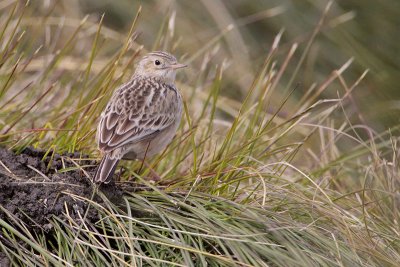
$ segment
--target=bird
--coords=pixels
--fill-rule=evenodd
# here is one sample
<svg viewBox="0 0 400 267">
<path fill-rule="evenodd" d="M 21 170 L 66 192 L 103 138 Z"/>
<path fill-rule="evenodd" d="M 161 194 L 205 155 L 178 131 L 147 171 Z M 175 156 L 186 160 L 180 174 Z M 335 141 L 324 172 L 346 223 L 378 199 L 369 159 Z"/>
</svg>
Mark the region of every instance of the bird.
<svg viewBox="0 0 400 267">
<path fill-rule="evenodd" d="M 99 165 L 93 178 L 93 183 L 108 183 L 112 180 L 116 167 L 121 159 L 132 160 L 143 160 L 148 157 L 152 157 L 166 148 L 175 135 L 181 121 L 183 106 L 182 97 L 175 84 L 176 71 L 187 66 L 178 62 L 172 54 L 162 51 L 153 51 L 144 56 L 138 63 L 132 78 L 126 83 L 116 89 L 102 113 L 98 124 L 96 138 L 99 150 L 103 155 Z"/>
</svg>

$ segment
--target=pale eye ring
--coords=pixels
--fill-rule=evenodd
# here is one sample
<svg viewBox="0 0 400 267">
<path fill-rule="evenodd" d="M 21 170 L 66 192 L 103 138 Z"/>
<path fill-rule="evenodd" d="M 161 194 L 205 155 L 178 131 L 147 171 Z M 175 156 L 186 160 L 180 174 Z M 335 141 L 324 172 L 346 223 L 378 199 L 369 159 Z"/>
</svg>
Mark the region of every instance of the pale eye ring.
<svg viewBox="0 0 400 267">
<path fill-rule="evenodd" d="M 158 60 L 155 60 L 155 65 L 160 65 L 162 63 Z"/>
</svg>

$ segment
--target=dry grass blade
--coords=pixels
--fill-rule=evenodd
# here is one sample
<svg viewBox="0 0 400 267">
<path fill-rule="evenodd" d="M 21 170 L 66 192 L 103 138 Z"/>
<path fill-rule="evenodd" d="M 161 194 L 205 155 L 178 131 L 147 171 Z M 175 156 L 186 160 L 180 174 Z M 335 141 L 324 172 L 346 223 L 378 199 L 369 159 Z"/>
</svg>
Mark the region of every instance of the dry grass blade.
<svg viewBox="0 0 400 267">
<path fill-rule="evenodd" d="M 234 2 L 206 1 L 188 4 L 178 1 L 168 8 L 164 2 L 157 8 L 168 10 L 165 15 L 150 17 L 159 29 L 147 32 L 146 21 L 150 8 L 144 1 L 124 33 L 113 31 L 108 24 L 113 14 L 75 17 L 51 0 L 40 6 L 33 2 L 24 7 L 17 1 L 0 1 L 0 65 L 0 128 L 2 145 L 9 145 L 16 155 L 7 150 L 0 161 L 0 175 L 8 184 L 0 183 L 1 187 L 12 189 L 21 186 L 26 197 L 30 187 L 43 188 L 54 186 L 61 210 L 45 218 L 45 224 L 40 224 L 21 206 L 12 211 L 6 190 L 0 192 L 0 224 L 3 230 L 0 236 L 0 266 L 4 257 L 13 266 L 313 266 L 396 266 L 400 262 L 399 205 L 398 190 L 400 183 L 398 126 L 388 131 L 379 131 L 368 125 L 361 106 L 357 106 L 356 90 L 365 86 L 366 71 L 355 77 L 358 59 L 340 57 L 322 72 L 309 72 L 323 53 L 319 53 L 319 32 L 352 18 L 352 13 L 335 14 L 335 19 L 329 21 L 328 12 L 338 12 L 337 2 L 330 1 L 316 20 L 314 16 L 306 17 L 315 25 L 308 39 L 290 43 L 290 28 L 271 36 L 270 49 L 252 50 L 251 30 L 257 32 L 262 20 L 278 15 L 283 16 L 291 9 L 281 6 L 256 12 L 233 14 Z M 141 169 L 141 162 L 124 162 L 117 184 L 92 187 L 90 180 L 99 154 L 94 140 L 98 117 L 113 91 L 133 73 L 134 64 L 144 47 L 172 50 L 192 66 L 176 78 L 185 100 L 182 124 L 173 142 Z M 35 160 L 24 159 L 27 146 L 45 149 Z M 204 21 L 204 32 L 196 33 L 200 23 L 186 23 L 190 16 L 203 19 L 209 15 L 211 19 Z M 303 86 L 291 85 L 311 78 L 309 92 L 302 92 Z M 27 170 L 33 178 L 21 175 L 9 162 Z M 48 208 L 43 197 L 33 202 L 46 212 Z M 203 5 L 204 14 L 189 13 L 192 7 Z M 190 41 L 180 36 L 181 30 L 191 32 Z M 91 157 L 74 156 L 77 150 Z M 146 43 L 151 35 L 157 36 L 151 44 Z M 161 177 L 161 181 L 152 181 L 153 175 Z M 75 179 L 54 181 L 58 177 Z M 86 192 L 80 196 L 74 189 Z"/>
</svg>

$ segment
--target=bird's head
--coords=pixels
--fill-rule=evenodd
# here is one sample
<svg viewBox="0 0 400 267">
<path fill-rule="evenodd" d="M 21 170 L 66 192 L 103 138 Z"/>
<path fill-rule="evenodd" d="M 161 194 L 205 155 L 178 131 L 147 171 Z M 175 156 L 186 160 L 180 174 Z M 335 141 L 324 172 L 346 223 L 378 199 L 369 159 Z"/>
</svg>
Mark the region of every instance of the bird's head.
<svg viewBox="0 0 400 267">
<path fill-rule="evenodd" d="M 154 51 L 144 56 L 139 62 L 136 69 L 135 74 L 137 76 L 153 78 L 159 79 L 162 82 L 173 84 L 175 80 L 176 70 L 182 68 L 186 67 L 188 65 L 178 63 L 175 57 L 167 52 L 159 51 Z"/>
</svg>

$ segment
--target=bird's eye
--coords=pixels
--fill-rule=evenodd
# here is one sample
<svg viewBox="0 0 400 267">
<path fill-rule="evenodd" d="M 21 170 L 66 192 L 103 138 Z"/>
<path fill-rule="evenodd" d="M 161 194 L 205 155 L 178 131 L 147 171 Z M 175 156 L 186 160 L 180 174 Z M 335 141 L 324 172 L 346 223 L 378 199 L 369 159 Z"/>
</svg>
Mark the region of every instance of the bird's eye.
<svg viewBox="0 0 400 267">
<path fill-rule="evenodd" d="M 158 60 L 155 60 L 155 65 L 160 65 L 162 63 Z"/>
</svg>

